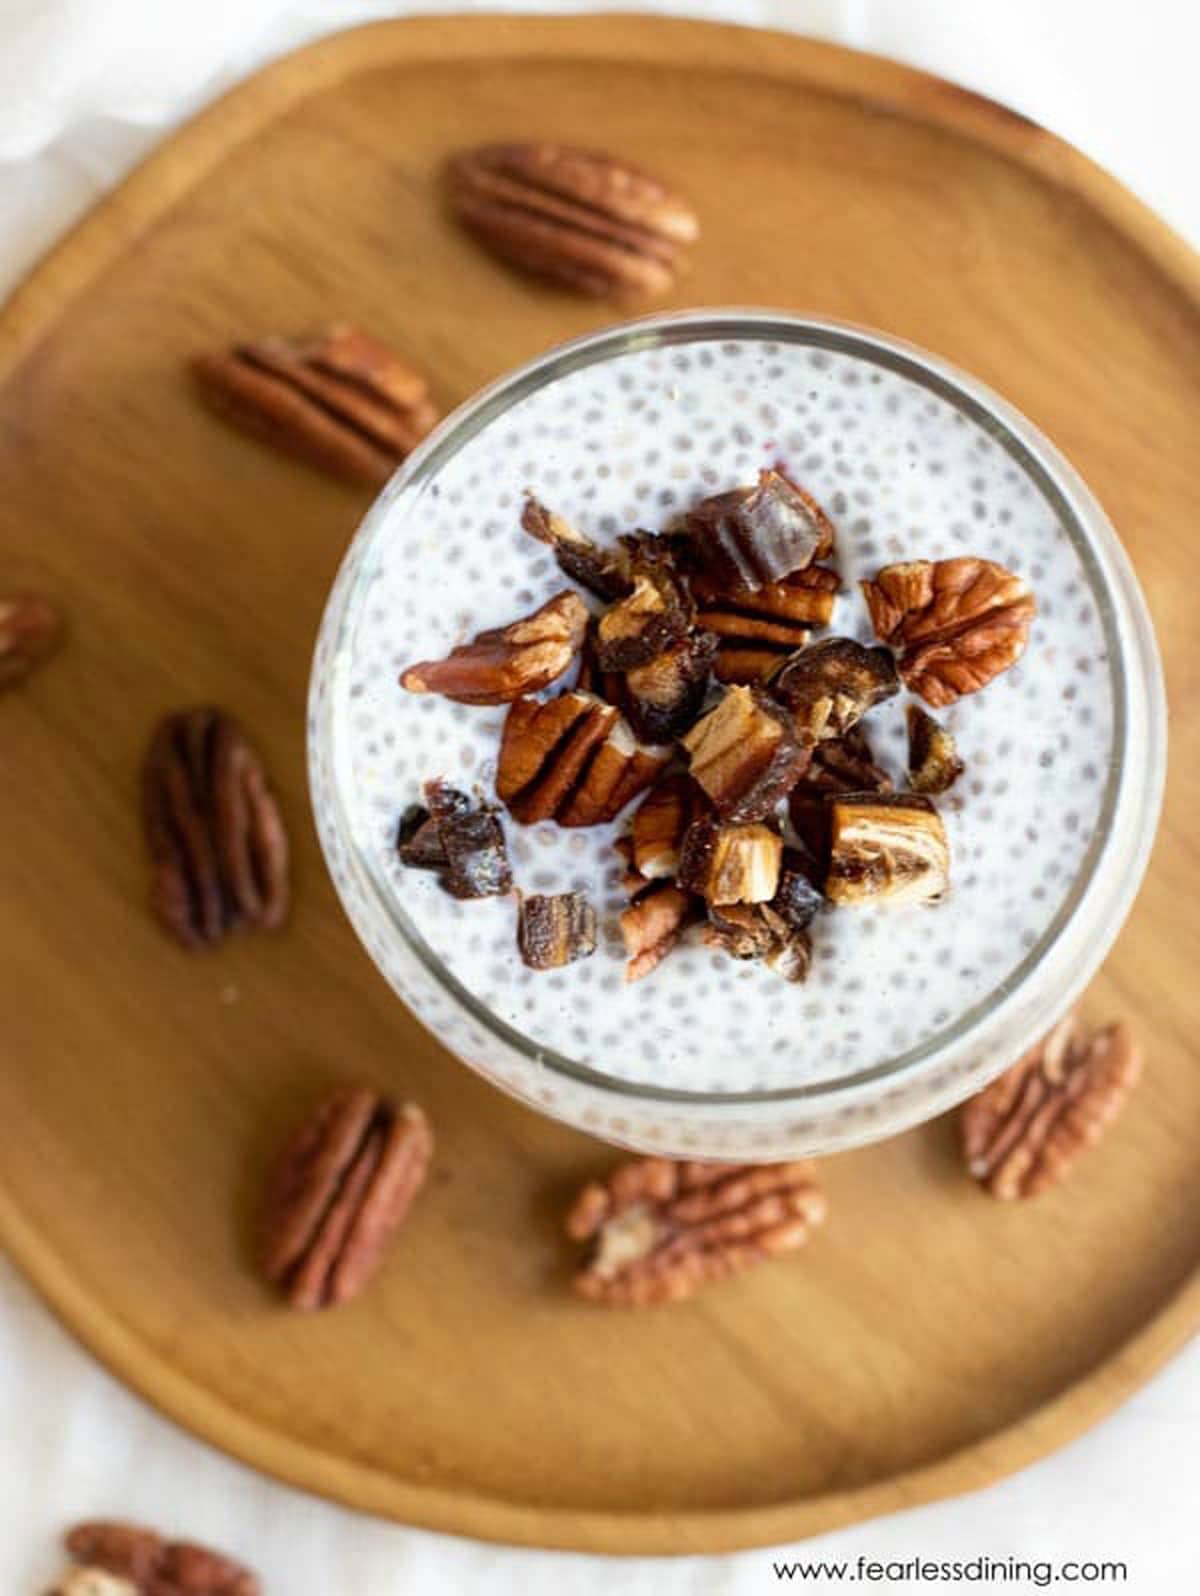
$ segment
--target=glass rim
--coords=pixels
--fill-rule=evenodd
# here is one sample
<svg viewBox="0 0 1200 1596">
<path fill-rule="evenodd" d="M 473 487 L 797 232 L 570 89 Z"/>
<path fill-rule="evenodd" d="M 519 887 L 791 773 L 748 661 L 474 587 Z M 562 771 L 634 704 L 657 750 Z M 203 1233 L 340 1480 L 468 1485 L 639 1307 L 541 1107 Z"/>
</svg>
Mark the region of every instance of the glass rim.
<svg viewBox="0 0 1200 1596">
<path fill-rule="evenodd" d="M 1165 776 L 1166 711 L 1161 669 L 1147 607 L 1116 532 L 1079 474 L 1030 420 L 986 385 L 942 358 L 899 338 L 842 320 L 767 309 L 733 307 L 653 314 L 602 328 L 554 346 L 486 386 L 451 413 L 398 470 L 364 516 L 349 546 L 323 615 L 320 638 L 335 628 L 331 668 L 347 667 L 347 647 L 372 570 L 365 559 L 348 585 L 342 581 L 353 561 L 384 535 L 400 497 L 427 485 L 447 461 L 508 409 L 542 387 L 602 361 L 640 350 L 700 341 L 779 342 L 864 358 L 914 382 L 960 411 L 1004 451 L 1033 483 L 1070 538 L 1095 597 L 1105 640 L 1113 706 L 1113 728 L 1106 786 L 1096 828 L 1069 889 L 1040 939 L 989 993 L 921 1043 L 870 1067 L 826 1080 L 741 1092 L 691 1091 L 617 1077 L 538 1044 L 479 1001 L 429 946 L 357 838 L 343 795 L 334 711 L 340 695 L 331 690 L 322 721 L 310 725 L 310 760 L 319 738 L 330 748 L 336 825 L 351 863 L 387 922 L 438 986 L 492 1036 L 533 1065 L 616 1099 L 702 1109 L 806 1104 L 909 1081 L 914 1074 L 938 1068 L 958 1049 L 1006 1019 L 1036 973 L 1052 960 L 1061 970 L 1062 1011 L 1092 975 L 1118 932 L 1142 878 L 1154 836 Z M 1128 866 L 1103 894 L 1106 864 L 1126 830 L 1132 830 Z M 1139 766 L 1129 758 L 1132 738 L 1147 744 L 1140 786 L 1131 785 Z M 1104 910 L 1092 936 L 1080 937 L 1084 909 Z M 1127 657 L 1139 667 L 1131 679 Z M 1118 827 L 1119 818 L 1142 823 Z"/>
</svg>

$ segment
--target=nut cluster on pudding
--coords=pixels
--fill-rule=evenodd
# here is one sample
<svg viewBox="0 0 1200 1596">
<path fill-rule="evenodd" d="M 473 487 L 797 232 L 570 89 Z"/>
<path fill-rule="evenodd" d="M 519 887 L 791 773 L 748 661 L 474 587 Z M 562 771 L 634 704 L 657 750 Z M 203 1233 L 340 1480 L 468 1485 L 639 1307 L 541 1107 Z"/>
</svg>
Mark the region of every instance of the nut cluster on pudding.
<svg viewBox="0 0 1200 1596">
<path fill-rule="evenodd" d="M 939 709 L 981 689 L 1021 657 L 1036 607 L 1028 583 L 992 560 L 975 557 L 909 561 L 884 567 L 860 585 L 878 644 L 811 633 L 831 624 L 839 581 L 834 523 L 815 498 L 780 468 L 764 468 L 753 483 L 698 500 L 662 531 L 630 530 L 603 547 L 530 494 L 520 517 L 524 531 L 547 546 L 576 588 L 563 589 L 534 612 L 403 670 L 402 687 L 472 705 L 509 704 L 496 760 L 495 795 L 516 824 L 582 828 L 611 823 L 637 799 L 627 835 L 617 840 L 628 903 L 620 918 L 630 981 L 650 975 L 692 926 L 705 942 L 737 959 L 761 961 L 793 983 L 809 975 L 813 921 L 821 908 L 938 903 L 950 884 L 950 847 L 933 795 L 948 791 L 964 769 L 952 735 L 918 704 L 909 705 L 909 783 L 899 792 L 872 757 L 869 712 L 905 688 Z M 475 805 L 436 774 L 426 786 L 427 803 L 404 814 L 397 846 L 405 866 L 437 870 L 446 889 L 459 897 L 505 894 L 514 886 L 498 818 L 487 803 Z M 518 895 L 517 947 L 529 968 L 555 969 L 596 950 L 596 913 L 582 892 Z M 465 827 L 473 852 L 468 865 L 455 861 Z M 545 695 L 576 667 L 576 683 Z"/>
</svg>

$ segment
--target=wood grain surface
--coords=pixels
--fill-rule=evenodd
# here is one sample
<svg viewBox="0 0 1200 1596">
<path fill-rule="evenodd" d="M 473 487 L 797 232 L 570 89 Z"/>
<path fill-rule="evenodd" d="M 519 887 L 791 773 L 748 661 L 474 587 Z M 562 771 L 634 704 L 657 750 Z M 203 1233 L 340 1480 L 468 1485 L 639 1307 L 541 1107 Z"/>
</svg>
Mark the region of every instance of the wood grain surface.
<svg viewBox="0 0 1200 1596">
<path fill-rule="evenodd" d="M 479 1537 L 614 1551 L 696 1551 L 783 1540 L 981 1484 L 1050 1450 L 1113 1407 L 1200 1322 L 1200 1076 L 1194 1043 L 1200 944 L 1195 554 L 1200 493 L 1200 272 L 1188 250 L 1113 181 L 1040 129 L 991 103 L 897 65 L 801 40 L 678 21 L 464 18 L 387 23 L 325 41 L 267 70 L 172 139 L 40 266 L 0 317 L 0 585 L 44 588 L 70 615 L 63 655 L 0 705 L 0 1236 L 66 1322 L 123 1378 L 183 1424 L 273 1474 L 375 1512 Z M 446 406 L 546 345 L 612 319 L 612 312 L 512 276 L 462 239 L 442 212 L 434 177 L 446 151 L 471 141 L 534 134 L 609 146 L 672 178 L 696 200 L 705 234 L 676 306 L 757 302 L 851 318 L 915 340 L 972 370 L 1020 406 L 1085 473 L 1131 551 L 1163 641 L 1175 724 L 1166 815 L 1145 890 L 1086 1007 L 1095 1018 L 1126 1013 L 1145 1038 L 1149 1074 L 1119 1129 L 1067 1188 L 1026 1207 L 991 1204 L 961 1175 L 948 1121 L 826 1164 L 831 1219 L 808 1250 L 676 1309 L 621 1316 L 573 1301 L 558 1219 L 573 1183 L 610 1163 L 609 1150 L 509 1103 L 450 1059 L 408 1018 L 355 942 L 325 877 L 306 806 L 303 742 L 306 669 L 326 590 L 366 500 L 228 431 L 197 406 L 183 372 L 190 353 L 254 332 L 301 332 L 336 314 L 362 320 L 428 369 Z M 150 922 L 135 800 L 138 765 L 152 720 L 169 706 L 225 702 L 258 734 L 293 826 L 296 912 L 284 935 L 243 939 L 204 959 L 178 953 Z M 373 1289 L 356 1306 L 324 1317 L 291 1317 L 264 1292 L 248 1264 L 263 1159 L 328 1084 L 356 1076 L 395 1086 L 424 1102 L 440 1134 L 436 1177 Z"/>
</svg>

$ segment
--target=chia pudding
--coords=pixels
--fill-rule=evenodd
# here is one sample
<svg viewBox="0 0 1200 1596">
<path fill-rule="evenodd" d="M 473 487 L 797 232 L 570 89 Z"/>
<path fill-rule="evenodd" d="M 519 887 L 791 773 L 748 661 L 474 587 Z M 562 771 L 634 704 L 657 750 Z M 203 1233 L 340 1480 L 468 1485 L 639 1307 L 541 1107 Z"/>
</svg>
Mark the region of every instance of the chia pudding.
<svg viewBox="0 0 1200 1596">
<path fill-rule="evenodd" d="M 448 1044 L 525 1098 L 634 1145 L 696 1147 L 693 1136 L 648 1131 L 621 1098 L 777 1103 L 874 1081 L 866 1095 L 962 1036 L 965 1018 L 987 1015 L 1036 982 L 1039 964 L 1077 912 L 1111 835 L 1129 716 L 1123 613 L 1111 603 L 1110 577 L 1057 481 L 976 397 L 870 337 L 749 317 L 722 325 L 680 321 L 678 337 L 614 340 L 601 359 L 582 360 L 474 412 L 474 424 L 437 458 L 437 438 L 392 485 L 359 538 L 334 594 L 314 678 L 313 765 L 318 821 L 338 886 L 367 945 L 419 1014 L 445 1037 L 447 1007 L 464 1002 L 474 1017 Z M 802 985 L 686 937 L 647 979 L 628 983 L 618 917 L 627 904 L 615 840 L 626 832 L 633 805 L 613 823 L 575 829 L 503 819 L 513 876 L 526 894 L 586 893 L 599 916 L 595 954 L 553 972 L 526 969 L 517 950 L 512 897 L 456 901 L 431 874 L 404 869 L 396 852 L 397 820 L 433 776 L 491 802 L 506 705 L 479 707 L 400 690 L 401 670 L 528 613 L 569 587 L 550 550 L 521 531 L 522 503 L 531 492 L 602 546 L 633 527 L 660 532 L 699 499 L 751 482 L 768 466 L 782 470 L 822 504 L 835 526 L 839 592 L 830 625 L 814 634 L 877 643 L 858 583 L 893 562 L 978 556 L 1020 574 L 1036 593 L 1037 612 L 1023 657 L 984 688 L 935 713 L 956 741 L 965 774 L 937 803 L 950 845 L 950 888 L 936 905 L 863 905 L 816 916 L 810 969 Z M 904 691 L 870 711 L 871 748 L 898 791 L 907 787 L 906 706 L 918 701 Z M 590 1120 L 538 1072 L 544 1058 L 614 1094 Z M 977 1053 L 939 1081 L 943 1100 L 1011 1060 Z M 481 1055 L 489 1044 L 483 1013 L 528 1065 L 519 1081 Z M 419 958 L 421 980 L 390 963 L 381 907 Z M 857 1141 L 894 1127 L 886 1112 L 832 1138 Z M 1120 922 L 1111 911 L 1086 944 L 1097 962 Z M 1138 878 L 1149 836 L 1125 847 L 1126 872 Z M 896 1109 L 909 1120 L 929 1108 L 928 1094 Z M 417 990 L 433 969 L 441 1003 Z M 701 1131 L 698 1144 L 720 1155 L 720 1139 Z"/>
</svg>

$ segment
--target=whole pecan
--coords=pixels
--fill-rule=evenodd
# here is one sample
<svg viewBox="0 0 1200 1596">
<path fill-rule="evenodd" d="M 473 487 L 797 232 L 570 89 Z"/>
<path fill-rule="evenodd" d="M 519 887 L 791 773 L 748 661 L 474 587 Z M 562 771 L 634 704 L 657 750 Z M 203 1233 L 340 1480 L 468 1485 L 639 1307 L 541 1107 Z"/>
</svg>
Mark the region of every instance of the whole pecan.
<svg viewBox="0 0 1200 1596">
<path fill-rule="evenodd" d="M 978 690 L 1017 661 L 1025 649 L 1037 604 L 1027 582 L 994 562 L 972 556 L 936 561 L 920 561 L 891 565 L 861 584 L 877 637 L 899 652 L 899 672 L 906 685 L 935 707 L 944 707 Z"/>
<path fill-rule="evenodd" d="M 670 288 L 683 264 L 681 247 L 698 237 L 698 222 L 689 204 L 657 179 L 611 156 L 546 142 L 491 144 L 461 153 L 449 163 L 450 200 L 461 223 L 482 243 L 506 261 L 594 297 L 624 299 L 661 293 Z"/>
<path fill-rule="evenodd" d="M 508 703 L 550 685 L 568 669 L 583 644 L 589 615 L 579 595 L 564 589 L 531 614 L 502 627 L 480 632 L 471 642 L 457 646 L 441 661 L 424 661 L 407 668 L 400 677 L 402 687 L 413 693 L 436 693 L 459 702 L 477 705 Z"/>
<path fill-rule="evenodd" d="M 60 1596 L 114 1596 L 127 1591 L 140 1596 L 257 1596 L 261 1588 L 259 1578 L 238 1562 L 205 1547 L 183 1541 L 167 1541 L 151 1530 L 120 1522 L 92 1521 L 75 1526 L 64 1539 L 68 1551 L 80 1567 L 59 1584 Z M 116 1583 L 84 1582 L 75 1575 L 95 1576 L 99 1572 L 113 1577 Z"/>
<path fill-rule="evenodd" d="M 1120 1022 L 1090 1034 L 1072 1012 L 1004 1074 L 965 1105 L 960 1118 L 962 1145 L 968 1170 L 992 1196 L 1006 1200 L 1038 1195 L 1060 1182 L 1083 1153 L 1098 1140 L 1119 1111 L 1142 1071 L 1141 1050 L 1126 1025 Z"/>
<path fill-rule="evenodd" d="M 193 362 L 193 373 L 206 400 L 222 416 L 268 442 L 346 480 L 381 486 L 439 420 L 424 377 L 375 339 L 354 328 L 339 323 L 311 342 L 293 343 L 277 338 L 239 344 L 230 350 L 203 355 Z"/>
<path fill-rule="evenodd" d="M 357 1295 L 376 1271 L 392 1233 L 401 1225 L 427 1174 L 433 1148 L 432 1131 L 422 1110 L 409 1102 L 398 1108 L 369 1087 L 350 1087 L 335 1092 L 288 1143 L 267 1194 L 262 1223 L 262 1264 L 267 1279 L 282 1289 L 295 1309 L 312 1310 L 345 1303 Z"/>
<path fill-rule="evenodd" d="M 826 1202 L 807 1161 L 767 1165 L 735 1165 L 643 1158 L 621 1164 L 604 1180 L 585 1185 L 567 1215 L 566 1231 L 573 1240 L 592 1243 L 589 1259 L 573 1280 L 581 1296 L 609 1305 L 640 1306 L 686 1299 L 705 1285 L 802 1245 L 825 1216 Z"/>
<path fill-rule="evenodd" d="M 61 639 L 61 621 L 57 610 L 41 595 L 27 591 L 0 596 L 0 690 L 15 685 L 56 649 Z"/>
<path fill-rule="evenodd" d="M 151 741 L 143 769 L 143 823 L 152 865 L 151 904 L 159 920 L 186 948 L 196 949 L 217 943 L 236 925 L 277 929 L 286 917 L 289 899 L 287 834 L 260 757 L 237 722 L 220 709 L 201 707 L 170 714 L 160 723 Z"/>
</svg>

